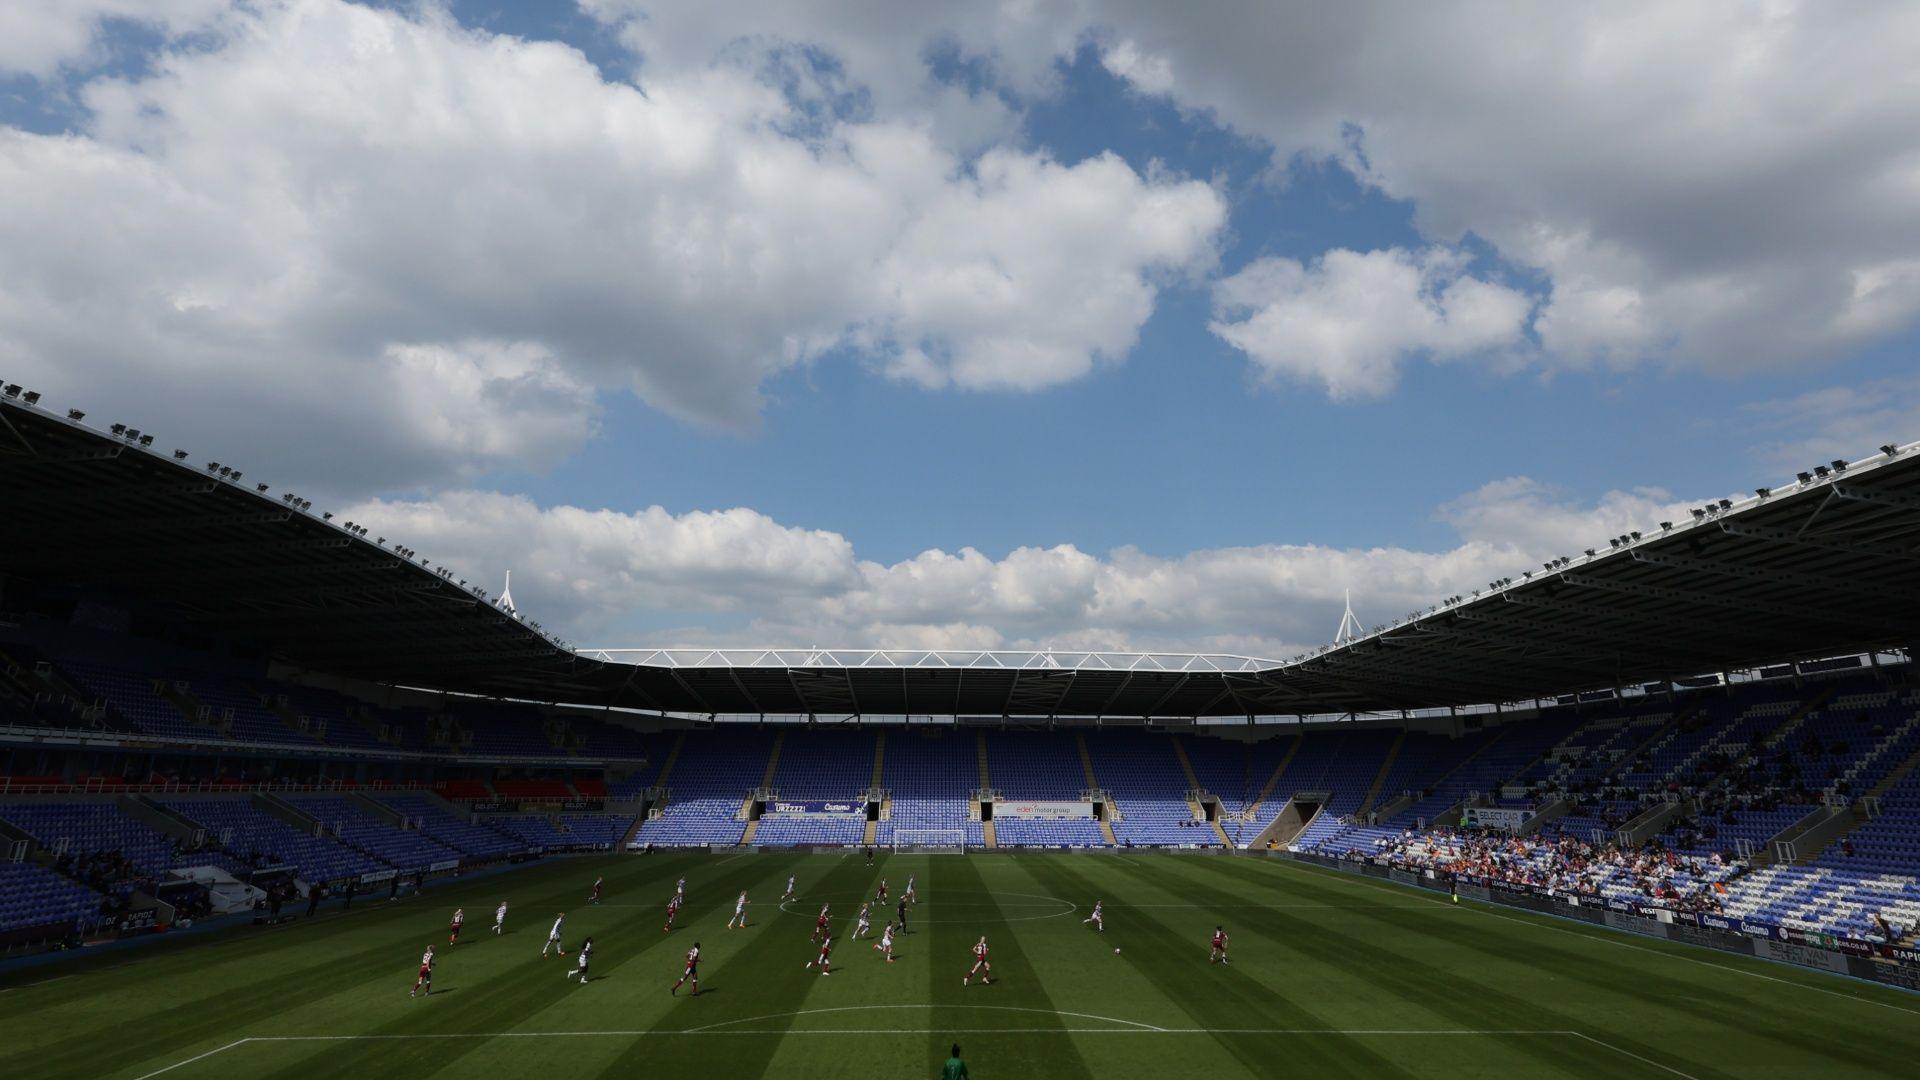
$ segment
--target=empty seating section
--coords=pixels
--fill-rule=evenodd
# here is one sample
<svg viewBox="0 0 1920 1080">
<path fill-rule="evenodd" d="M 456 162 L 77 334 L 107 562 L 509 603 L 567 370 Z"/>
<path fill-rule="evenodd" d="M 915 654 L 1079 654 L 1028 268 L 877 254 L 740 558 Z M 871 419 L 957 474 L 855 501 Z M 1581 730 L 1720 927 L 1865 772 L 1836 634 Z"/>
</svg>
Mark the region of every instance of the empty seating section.
<svg viewBox="0 0 1920 1080">
<path fill-rule="evenodd" d="M 670 796 L 657 815 L 643 824 L 634 842 L 667 845 L 738 844 L 745 827 L 741 814 L 747 794 L 763 781 L 771 750 L 772 734 L 761 730 L 715 732 L 686 739 L 669 780 Z"/>
<path fill-rule="evenodd" d="M 419 795 L 388 794 L 377 796 L 382 803 L 419 822 L 419 830 L 438 842 L 470 855 L 480 856 L 501 855 L 521 850 L 524 845 L 506 834 L 483 823 L 477 824 L 448 812 L 431 799 Z"/>
<path fill-rule="evenodd" d="M 1190 786 L 1171 742 L 1176 736 L 1117 731 L 1088 738 L 1087 743 L 1098 781 L 1113 797 L 1119 818 L 1111 822 L 1116 841 L 1138 845 L 1218 845 L 1219 841 L 1210 824 L 1197 820 L 1186 795 Z"/>
<path fill-rule="evenodd" d="M 990 774 L 994 790 L 1010 802 L 1025 800 L 1076 800 L 1089 786 L 1075 735 L 1062 732 L 996 732 L 987 736 Z M 1104 837 L 1097 822 L 1090 819 L 1023 819 L 996 814 L 995 823 L 998 846 L 1058 845 L 1073 846 L 1104 846 Z"/>
<path fill-rule="evenodd" d="M 869 787 L 872 776 L 876 738 L 872 732 L 807 732 L 793 734 L 784 740 L 772 787 L 785 800 L 851 799 Z"/>
<path fill-rule="evenodd" d="M 62 668 L 72 675 L 79 688 L 102 699 L 116 712 L 139 731 L 156 735 L 203 739 L 211 734 L 208 729 L 187 720 L 174 705 L 155 693 L 150 677 L 120 670 L 68 662 Z"/>
<path fill-rule="evenodd" d="M 254 806 L 246 795 L 223 797 L 182 798 L 164 797 L 160 802 L 170 810 L 208 829 L 214 838 L 240 863 L 261 866 L 280 864 L 295 867 L 301 878 L 311 881 L 335 880 L 390 867 L 381 861 L 330 838 L 317 837 L 304 832 Z"/>
<path fill-rule="evenodd" d="M 982 823 L 971 816 L 969 795 L 980 786 L 976 736 L 964 730 L 908 729 L 889 732 L 885 748 L 882 785 L 891 793 L 888 814 L 878 825 L 875 838 L 879 844 L 893 845 L 899 830 L 922 834 L 929 830 L 963 836 L 965 844 L 983 844 Z"/>
<path fill-rule="evenodd" d="M 468 709 L 454 713 L 452 719 L 461 728 L 471 735 L 471 741 L 463 745 L 467 753 L 540 757 L 564 756 L 565 751 L 551 742 L 546 734 L 543 716 L 531 710 L 487 709 Z"/>
<path fill-rule="evenodd" d="M 1450 770 L 1427 781 L 1420 790 L 1425 794 L 1384 824 L 1402 826 L 1423 820 L 1430 822 L 1474 792 L 1494 792 L 1542 753 L 1562 740 L 1579 722 L 1574 718 L 1549 716 L 1511 724 L 1472 736 L 1474 747 Z"/>
<path fill-rule="evenodd" d="M 990 775 L 993 788 L 1009 799 L 1075 800 L 1088 786 L 1076 739 L 1073 734 L 1060 732 L 995 732 L 987 736 Z"/>
<path fill-rule="evenodd" d="M 460 852 L 416 830 L 402 830 L 345 797 L 289 795 L 286 800 L 320 821 L 326 828 L 350 846 L 366 852 L 394 868 L 405 871 L 425 869 L 436 863 L 459 859 Z"/>
<path fill-rule="evenodd" d="M 27 833 L 49 850 L 70 852 L 76 855 L 104 852 L 119 853 L 143 875 L 157 878 L 173 867 L 215 863 L 214 853 L 177 854 L 175 838 L 122 812 L 111 798 L 70 802 L 33 799 L 0 804 L 0 818 Z"/>
<path fill-rule="evenodd" d="M 50 936 L 60 936 L 77 929 L 84 929 L 99 919 L 104 897 L 48 869 L 28 863 L 0 863 L 0 940 L 6 940 L 31 930 L 47 928 Z"/>
<path fill-rule="evenodd" d="M 414 706 L 384 707 L 363 703 L 323 688 L 270 682 L 259 676 L 220 670 L 174 671 L 155 658 L 148 669 L 73 657 L 46 660 L 45 679 L 33 666 L 41 657 L 16 643 L 0 654 L 0 723 L 129 731 L 190 740 L 342 747 L 372 750 L 445 751 L 494 757 L 619 759 L 637 762 L 649 758 L 654 738 L 622 725 L 585 716 L 551 715 L 534 708 L 467 703 L 443 713 Z M 107 705 L 105 713 L 89 720 L 84 714 L 96 702 Z M 165 671 L 161 689 L 155 689 L 156 672 Z"/>
</svg>

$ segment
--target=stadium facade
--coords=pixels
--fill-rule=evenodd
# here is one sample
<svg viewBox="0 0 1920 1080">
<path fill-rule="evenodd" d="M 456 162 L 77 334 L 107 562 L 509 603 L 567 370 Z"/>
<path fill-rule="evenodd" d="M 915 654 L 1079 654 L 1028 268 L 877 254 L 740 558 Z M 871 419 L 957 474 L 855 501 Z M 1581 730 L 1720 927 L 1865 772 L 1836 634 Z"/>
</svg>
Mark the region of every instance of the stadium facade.
<svg viewBox="0 0 1920 1080">
<path fill-rule="evenodd" d="M 0 853 L 0 946 L 135 929 L 182 906 L 246 899 L 279 881 L 361 885 L 567 851 L 655 845 L 1249 850 L 1346 860 L 1427 882 L 1467 873 L 1472 889 L 1521 885 L 1674 915 L 1865 943 L 1897 970 L 1920 916 L 1920 704 L 1909 663 L 1920 613 L 1920 447 L 1887 445 L 1863 461 L 1830 461 L 1744 499 L 1719 501 L 1505 577 L 1342 643 L 1292 658 L 1097 652 L 576 648 L 428 556 L 222 463 L 200 461 L 136 428 L 99 429 L 7 385 L 0 403 Z M 1464 819 L 1541 842 L 1492 854 L 1448 831 Z M 1588 870 L 1568 878 L 1564 858 L 1575 846 Z"/>
</svg>

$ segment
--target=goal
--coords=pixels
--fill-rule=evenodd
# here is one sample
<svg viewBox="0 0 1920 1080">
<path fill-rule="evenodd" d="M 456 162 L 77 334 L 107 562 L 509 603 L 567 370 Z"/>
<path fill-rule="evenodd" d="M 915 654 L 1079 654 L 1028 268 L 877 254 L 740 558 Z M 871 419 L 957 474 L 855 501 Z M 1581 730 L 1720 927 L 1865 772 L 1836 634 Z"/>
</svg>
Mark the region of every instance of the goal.
<svg viewBox="0 0 1920 1080">
<path fill-rule="evenodd" d="M 895 828 L 892 835 L 892 850 L 928 853 L 964 853 L 967 835 L 965 828 Z"/>
</svg>

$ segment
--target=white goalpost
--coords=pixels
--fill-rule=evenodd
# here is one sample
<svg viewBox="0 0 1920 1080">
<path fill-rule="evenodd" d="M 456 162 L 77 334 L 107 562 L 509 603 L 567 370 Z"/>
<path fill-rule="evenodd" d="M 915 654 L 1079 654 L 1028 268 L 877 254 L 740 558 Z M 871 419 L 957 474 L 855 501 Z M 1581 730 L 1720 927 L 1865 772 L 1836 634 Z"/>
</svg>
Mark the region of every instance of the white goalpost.
<svg viewBox="0 0 1920 1080">
<path fill-rule="evenodd" d="M 891 847 L 895 852 L 907 850 L 931 853 L 963 853 L 968 838 L 965 828 L 950 828 L 897 828 L 893 830 Z"/>
</svg>

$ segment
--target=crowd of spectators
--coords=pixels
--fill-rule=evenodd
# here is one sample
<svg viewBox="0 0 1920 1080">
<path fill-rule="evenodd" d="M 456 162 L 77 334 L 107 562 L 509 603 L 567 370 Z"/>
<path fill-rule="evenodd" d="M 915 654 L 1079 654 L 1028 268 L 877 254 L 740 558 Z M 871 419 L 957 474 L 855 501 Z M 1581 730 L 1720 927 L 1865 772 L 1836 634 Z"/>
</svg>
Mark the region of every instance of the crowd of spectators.
<svg viewBox="0 0 1920 1080">
<path fill-rule="evenodd" d="M 1615 843 L 1596 844 L 1576 837 L 1515 836 L 1491 831 L 1438 828 L 1423 832 L 1409 831 L 1375 840 L 1371 851 L 1349 847 L 1348 855 L 1383 857 L 1402 869 L 1427 870 L 1465 878 L 1529 886 L 1554 895 L 1632 897 L 1680 911 L 1720 911 L 1726 883 L 1741 870 L 1724 862 L 1719 855 L 1689 857 L 1653 842 L 1628 850 Z"/>
</svg>

